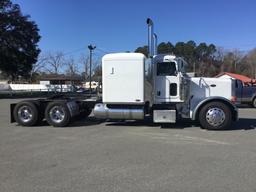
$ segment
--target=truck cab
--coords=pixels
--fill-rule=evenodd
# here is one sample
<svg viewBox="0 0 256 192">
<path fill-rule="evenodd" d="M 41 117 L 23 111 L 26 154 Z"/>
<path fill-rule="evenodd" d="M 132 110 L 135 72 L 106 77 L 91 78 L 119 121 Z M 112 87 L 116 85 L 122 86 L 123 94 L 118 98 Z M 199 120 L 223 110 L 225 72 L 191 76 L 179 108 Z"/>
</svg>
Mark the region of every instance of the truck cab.
<svg viewBox="0 0 256 192">
<path fill-rule="evenodd" d="M 185 61 L 181 58 L 177 57 L 173 55 L 165 55 L 161 54 L 154 57 L 153 62 L 155 67 L 154 74 L 155 78 L 154 88 L 155 86 L 154 93 L 154 100 L 155 104 L 168 103 L 177 103 L 184 102 L 186 94 L 186 88 L 183 86 L 188 85 L 184 82 L 186 82 L 186 78 L 185 67 L 187 65 Z"/>
</svg>

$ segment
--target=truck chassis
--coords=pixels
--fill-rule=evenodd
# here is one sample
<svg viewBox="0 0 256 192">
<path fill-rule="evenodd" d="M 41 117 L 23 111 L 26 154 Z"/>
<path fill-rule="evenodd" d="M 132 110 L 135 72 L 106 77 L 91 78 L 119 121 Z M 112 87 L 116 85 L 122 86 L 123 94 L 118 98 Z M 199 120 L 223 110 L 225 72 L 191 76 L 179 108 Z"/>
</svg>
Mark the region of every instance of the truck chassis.
<svg viewBox="0 0 256 192">
<path fill-rule="evenodd" d="M 19 125 L 26 126 L 33 126 L 38 124 L 45 119 L 50 125 L 57 127 L 63 127 L 68 125 L 73 119 L 78 118 L 85 118 L 89 116 L 95 104 L 101 101 L 101 99 L 97 97 L 69 97 L 61 95 L 57 95 L 59 96 L 54 96 L 49 98 L 41 99 L 29 100 L 25 100 L 18 103 L 14 103 L 10 105 L 10 111 L 11 123 L 17 122 Z"/>
</svg>

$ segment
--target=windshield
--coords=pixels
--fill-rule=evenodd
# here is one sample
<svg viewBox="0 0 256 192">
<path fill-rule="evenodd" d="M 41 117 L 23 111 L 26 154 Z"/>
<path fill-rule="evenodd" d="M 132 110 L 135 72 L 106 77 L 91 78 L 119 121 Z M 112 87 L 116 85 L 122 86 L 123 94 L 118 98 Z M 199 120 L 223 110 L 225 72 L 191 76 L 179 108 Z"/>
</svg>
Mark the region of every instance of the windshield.
<svg viewBox="0 0 256 192">
<path fill-rule="evenodd" d="M 157 63 L 157 76 L 176 76 L 176 63 L 174 62 L 159 62 L 161 63 Z"/>
</svg>

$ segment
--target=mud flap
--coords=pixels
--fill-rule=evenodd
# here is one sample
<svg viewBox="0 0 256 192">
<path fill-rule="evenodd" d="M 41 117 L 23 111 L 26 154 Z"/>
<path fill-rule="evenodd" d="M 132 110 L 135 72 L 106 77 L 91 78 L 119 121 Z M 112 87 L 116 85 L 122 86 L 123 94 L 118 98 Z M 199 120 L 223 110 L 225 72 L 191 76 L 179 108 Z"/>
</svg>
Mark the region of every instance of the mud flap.
<svg viewBox="0 0 256 192">
<path fill-rule="evenodd" d="M 12 123 L 16 122 L 14 117 L 13 114 L 14 109 L 16 105 L 16 102 L 15 104 L 11 104 L 10 107 L 10 122 Z"/>
</svg>

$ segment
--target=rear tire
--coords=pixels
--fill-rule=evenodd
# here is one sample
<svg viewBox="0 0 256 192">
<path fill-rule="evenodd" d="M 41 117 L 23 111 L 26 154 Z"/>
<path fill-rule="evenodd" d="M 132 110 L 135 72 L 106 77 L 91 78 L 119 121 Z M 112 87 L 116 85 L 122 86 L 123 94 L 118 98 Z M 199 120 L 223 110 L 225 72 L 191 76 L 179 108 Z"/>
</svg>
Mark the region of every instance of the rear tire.
<svg viewBox="0 0 256 192">
<path fill-rule="evenodd" d="M 68 108 L 65 102 L 61 102 L 57 101 L 56 102 L 52 102 L 47 105 L 45 112 L 45 118 L 47 122 L 51 125 L 55 127 L 63 127 L 67 126 L 70 122 L 71 120 L 71 116 Z"/>
<path fill-rule="evenodd" d="M 232 122 L 232 116 L 231 109 L 225 104 L 221 102 L 210 102 L 203 106 L 199 113 L 199 120 L 201 127 L 206 129 L 213 130 L 221 130 L 228 129 L 230 126 Z"/>
<path fill-rule="evenodd" d="M 256 96 L 253 100 L 252 105 L 255 109 L 256 107 Z"/>
<path fill-rule="evenodd" d="M 39 119 L 39 114 L 38 109 L 34 103 L 33 102 L 25 101 L 23 102 L 21 102 L 16 105 L 13 112 L 13 116 L 15 120 L 19 125 L 26 126 L 33 126 L 37 124 L 40 118 Z"/>
</svg>

